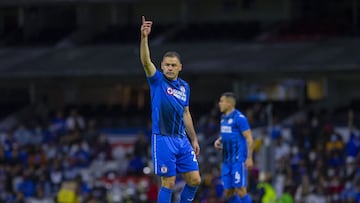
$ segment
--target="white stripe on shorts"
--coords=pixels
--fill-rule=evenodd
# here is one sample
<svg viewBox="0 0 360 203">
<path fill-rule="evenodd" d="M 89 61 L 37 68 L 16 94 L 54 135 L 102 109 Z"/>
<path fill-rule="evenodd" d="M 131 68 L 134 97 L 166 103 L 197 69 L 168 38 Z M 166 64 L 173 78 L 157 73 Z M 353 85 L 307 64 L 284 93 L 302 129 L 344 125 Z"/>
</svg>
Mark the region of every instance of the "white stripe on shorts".
<svg viewBox="0 0 360 203">
<path fill-rule="evenodd" d="M 157 173 L 157 157 L 156 142 L 156 134 L 153 134 L 153 149 L 154 163 L 154 169 L 156 175 Z"/>
<path fill-rule="evenodd" d="M 242 165 L 242 186 L 246 186 L 246 176 L 245 178 L 246 172 L 246 166 L 244 162 Z"/>
</svg>

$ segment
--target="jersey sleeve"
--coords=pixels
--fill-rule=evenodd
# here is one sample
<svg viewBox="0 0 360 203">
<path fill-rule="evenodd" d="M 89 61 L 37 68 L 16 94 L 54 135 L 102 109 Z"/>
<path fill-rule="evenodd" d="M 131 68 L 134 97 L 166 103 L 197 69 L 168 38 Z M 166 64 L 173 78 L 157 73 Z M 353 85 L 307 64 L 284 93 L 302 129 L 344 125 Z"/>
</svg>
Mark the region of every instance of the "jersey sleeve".
<svg viewBox="0 0 360 203">
<path fill-rule="evenodd" d="M 155 74 L 153 76 L 149 77 L 147 77 L 148 83 L 151 85 L 153 85 L 157 83 L 161 80 L 162 76 L 161 72 L 157 70 L 156 70 Z"/>
<path fill-rule="evenodd" d="M 187 87 L 186 90 L 186 99 L 185 106 L 189 106 L 190 96 L 190 89 L 189 85 L 185 86 Z"/>
<path fill-rule="evenodd" d="M 250 127 L 247 119 L 244 115 L 240 114 L 242 115 L 237 116 L 237 123 L 239 128 L 241 132 L 243 132 L 250 129 Z"/>
</svg>

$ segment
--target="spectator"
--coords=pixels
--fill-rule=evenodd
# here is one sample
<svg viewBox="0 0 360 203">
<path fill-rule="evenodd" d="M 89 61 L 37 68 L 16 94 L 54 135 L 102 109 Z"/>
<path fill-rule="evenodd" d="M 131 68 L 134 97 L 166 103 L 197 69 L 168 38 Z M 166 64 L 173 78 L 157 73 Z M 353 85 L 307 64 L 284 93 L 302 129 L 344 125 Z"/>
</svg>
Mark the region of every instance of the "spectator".
<svg viewBox="0 0 360 203">
<path fill-rule="evenodd" d="M 326 149 L 327 153 L 331 153 L 333 151 L 342 151 L 344 147 L 344 144 L 342 140 L 340 135 L 334 133 L 334 134 L 331 135 L 330 140 L 329 139 L 326 143 Z"/>
<path fill-rule="evenodd" d="M 316 186 L 318 187 L 313 188 L 313 191 L 305 197 L 305 203 L 327 203 L 327 197 L 326 199 L 324 188 L 320 185 Z"/>
<path fill-rule="evenodd" d="M 308 176 L 305 173 L 302 177 L 301 182 L 301 184 L 297 187 L 295 197 L 295 201 L 298 203 L 305 203 L 306 201 L 307 196 L 309 195 L 313 188 L 313 187 Z"/>
<path fill-rule="evenodd" d="M 69 116 L 67 117 L 66 122 L 66 129 L 70 131 L 77 129 L 81 130 L 81 131 L 85 129 L 85 122 L 84 118 L 80 115 L 76 109 L 72 109 Z"/>
<path fill-rule="evenodd" d="M 74 180 L 78 187 L 78 191 L 77 191 L 81 198 L 82 197 L 84 199 L 90 198 L 90 191 L 91 193 L 89 185 L 84 181 L 83 180 L 82 176 L 80 174 L 75 177 L 75 180 Z"/>
<path fill-rule="evenodd" d="M 280 135 L 276 138 L 275 143 L 276 147 L 275 148 L 275 160 L 278 161 L 287 157 L 290 153 L 290 145 L 284 141 L 283 137 Z"/>
<path fill-rule="evenodd" d="M 31 141 L 31 144 L 34 145 L 41 145 L 43 140 L 44 134 L 43 129 L 40 123 L 37 123 L 37 125 L 35 127 Z"/>
<path fill-rule="evenodd" d="M 288 187 L 285 187 L 283 194 L 280 196 L 276 202 L 277 203 L 294 203 L 294 199 L 292 194 L 291 193 L 291 187 L 287 186 Z"/>
<path fill-rule="evenodd" d="M 26 203 L 55 203 L 55 202 L 52 198 L 48 197 L 47 198 L 44 194 L 43 188 L 39 187 L 37 187 L 36 191 L 36 195 L 34 197 L 30 197 L 26 199 Z"/>
<path fill-rule="evenodd" d="M 261 173 L 259 178 L 259 182 L 257 186 L 259 197 L 261 203 L 271 203 L 275 202 L 277 198 L 275 189 L 274 188 L 270 183 L 271 183 L 270 175 L 268 174 Z"/>
<path fill-rule="evenodd" d="M 43 166 L 47 163 L 46 155 L 44 151 L 42 151 L 41 146 L 37 145 L 34 148 L 30 149 L 32 151 L 29 153 L 28 160 L 28 165 L 32 167 L 36 167 Z"/>
<path fill-rule="evenodd" d="M 47 166 L 43 168 L 45 169 L 39 170 L 41 169 L 37 170 L 36 175 L 37 173 L 36 181 L 36 185 L 37 191 L 40 187 L 41 189 L 41 194 L 43 194 L 45 198 L 46 197 L 51 197 L 53 193 L 53 189 L 51 183 L 48 170 L 47 171 L 48 166 Z M 38 191 L 37 192 L 38 194 Z"/>
<path fill-rule="evenodd" d="M 65 132 L 66 128 L 66 119 L 64 118 L 64 114 L 62 110 L 57 110 L 55 114 L 55 117 L 51 119 L 51 122 L 49 128 L 50 132 L 55 133 L 57 135 L 63 134 Z"/>
<path fill-rule="evenodd" d="M 2 145 L 0 145 L 0 166 L 7 164 L 6 163 L 6 159 L 5 152 Z"/>
<path fill-rule="evenodd" d="M 89 119 L 88 125 L 84 133 L 84 139 L 91 147 L 95 146 L 98 139 L 100 135 L 100 133 L 98 129 L 97 128 L 97 124 L 95 119 L 91 119 L 90 121 Z"/>
<path fill-rule="evenodd" d="M 329 158 L 328 163 L 329 161 L 328 165 L 331 167 L 333 167 L 337 169 L 344 165 L 345 164 L 343 158 L 340 153 L 339 151 L 332 151 Z"/>
<path fill-rule="evenodd" d="M 346 164 L 344 170 L 344 178 L 347 180 L 355 180 L 358 174 L 358 166 L 356 162 L 356 159 L 350 156 L 346 158 Z"/>
<path fill-rule="evenodd" d="M 340 193 L 344 190 L 344 186 L 342 181 L 341 180 L 340 174 L 337 171 L 332 174 L 331 174 L 329 178 L 330 178 L 329 183 L 328 181 L 327 194 L 331 197 L 336 199 L 337 200 L 339 199 L 340 195 Z"/>
<path fill-rule="evenodd" d="M 69 156 L 70 154 L 72 164 L 74 167 L 83 168 L 89 167 L 91 162 L 90 156 L 89 147 L 85 141 L 84 142 L 72 145 L 71 149 L 70 147 Z"/>
<path fill-rule="evenodd" d="M 52 159 L 52 163 L 50 168 L 49 169 L 49 174 L 53 189 L 55 190 L 53 191 L 58 191 L 60 188 L 61 183 L 65 180 L 64 175 L 64 171 L 62 167 L 62 159 L 58 158 L 53 160 Z"/>
<path fill-rule="evenodd" d="M 137 138 L 134 144 L 134 155 L 145 159 L 149 158 L 149 152 L 148 154 L 149 146 L 150 146 L 149 141 L 145 135 L 141 130 L 140 132 L 138 132 Z"/>
<path fill-rule="evenodd" d="M 343 191 L 341 192 L 340 197 L 341 201 L 346 202 L 346 203 L 349 202 L 357 202 L 355 201 L 356 199 L 357 192 L 356 188 L 351 181 L 347 181 L 345 185 L 345 187 Z"/>
<path fill-rule="evenodd" d="M 357 180 L 356 185 L 356 196 L 355 201 L 356 203 L 360 202 L 360 180 Z"/>
<path fill-rule="evenodd" d="M 22 193 L 25 198 L 31 197 L 35 195 L 36 187 L 35 182 L 32 176 L 33 176 L 32 171 L 30 170 L 28 170 L 24 172 L 23 176 L 21 181 L 17 187 L 17 190 Z"/>
<path fill-rule="evenodd" d="M 111 160 L 113 159 L 112 154 L 112 148 L 110 143 L 109 142 L 109 141 L 105 134 L 104 136 L 103 134 L 98 137 L 96 144 L 92 150 L 92 157 L 103 156 L 105 160 Z"/>
<path fill-rule="evenodd" d="M 158 198 L 157 196 L 158 188 L 159 190 L 158 185 L 158 183 L 156 181 L 156 176 L 150 176 L 150 179 L 148 188 L 146 193 L 147 197 L 147 199 L 148 203 L 156 203 Z"/>
<path fill-rule="evenodd" d="M 27 164 L 27 159 L 28 155 L 26 151 L 21 149 L 15 145 L 12 149 L 11 151 L 7 151 L 5 155 L 6 157 L 6 161 L 9 165 L 14 166 L 18 164 L 25 165 Z"/>
<path fill-rule="evenodd" d="M 57 196 L 57 203 L 80 203 L 80 199 L 78 195 L 78 186 L 76 182 L 71 181 L 67 181 L 67 182 L 62 183 L 61 188 L 58 193 Z"/>
<path fill-rule="evenodd" d="M 18 145 L 23 146 L 30 144 L 32 141 L 33 135 L 31 131 L 22 123 L 20 123 L 14 132 L 13 137 L 14 135 L 14 140 Z"/>
<path fill-rule="evenodd" d="M 143 161 L 142 161 L 141 157 L 137 156 L 136 156 L 133 154 L 128 154 L 128 163 L 127 170 L 126 174 L 129 175 L 141 175 L 143 171 L 144 165 Z"/>
<path fill-rule="evenodd" d="M 360 133 L 358 132 L 351 131 L 349 140 L 346 145 L 346 155 L 349 157 L 354 157 L 354 158 L 358 156 L 360 151 Z"/>
</svg>

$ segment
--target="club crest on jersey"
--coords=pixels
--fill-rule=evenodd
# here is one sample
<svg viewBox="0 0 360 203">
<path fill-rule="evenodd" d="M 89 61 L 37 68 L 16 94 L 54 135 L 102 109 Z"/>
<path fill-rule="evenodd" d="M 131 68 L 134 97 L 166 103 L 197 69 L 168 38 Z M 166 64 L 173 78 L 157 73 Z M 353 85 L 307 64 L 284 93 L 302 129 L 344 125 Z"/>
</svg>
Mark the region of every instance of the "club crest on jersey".
<svg viewBox="0 0 360 203">
<path fill-rule="evenodd" d="M 168 87 L 166 91 L 168 93 L 166 94 L 172 95 L 178 99 L 185 101 L 186 101 L 186 98 L 185 87 L 181 86 L 180 89 L 181 89 L 180 91 L 176 89 L 169 87 Z"/>
<path fill-rule="evenodd" d="M 185 92 L 185 87 L 184 86 L 180 86 L 180 90 L 181 92 Z"/>
<path fill-rule="evenodd" d="M 230 124 L 234 121 L 233 120 L 231 117 L 228 121 L 228 124 Z"/>
<path fill-rule="evenodd" d="M 160 170 L 162 171 L 160 172 L 164 174 L 167 173 L 168 169 L 166 166 L 162 166 Z"/>
</svg>

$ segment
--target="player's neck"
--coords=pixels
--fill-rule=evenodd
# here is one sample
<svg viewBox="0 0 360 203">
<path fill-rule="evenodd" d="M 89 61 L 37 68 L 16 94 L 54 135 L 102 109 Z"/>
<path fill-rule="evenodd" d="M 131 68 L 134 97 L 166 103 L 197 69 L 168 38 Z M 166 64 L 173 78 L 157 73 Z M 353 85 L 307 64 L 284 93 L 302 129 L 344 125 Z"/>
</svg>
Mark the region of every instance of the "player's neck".
<svg viewBox="0 0 360 203">
<path fill-rule="evenodd" d="M 169 78 L 165 76 L 165 78 L 169 81 L 177 81 L 178 77 L 173 78 Z"/>
<path fill-rule="evenodd" d="M 235 108 L 230 108 L 232 109 L 228 109 L 226 112 L 225 110 L 225 114 L 226 116 L 233 112 Z"/>
</svg>

